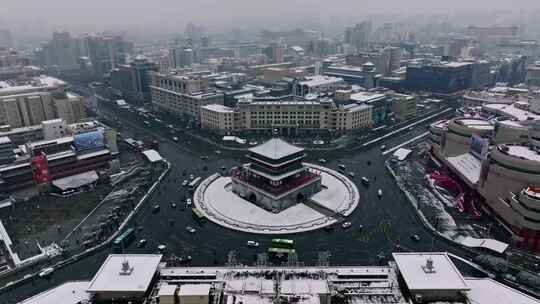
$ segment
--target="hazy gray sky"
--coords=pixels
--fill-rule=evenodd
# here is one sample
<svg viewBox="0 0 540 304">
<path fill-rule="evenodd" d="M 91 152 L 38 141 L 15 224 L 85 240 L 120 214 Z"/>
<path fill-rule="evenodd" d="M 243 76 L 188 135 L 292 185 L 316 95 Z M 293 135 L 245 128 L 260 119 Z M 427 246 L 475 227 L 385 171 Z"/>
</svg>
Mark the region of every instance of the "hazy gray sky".
<svg viewBox="0 0 540 304">
<path fill-rule="evenodd" d="M 0 0 L 0 18 L 6 21 L 11 27 L 47 30 L 56 29 L 71 29 L 77 31 L 106 29 L 110 27 L 119 28 L 137 27 L 143 30 L 145 26 L 156 28 L 162 27 L 169 29 L 176 27 L 182 28 L 186 22 L 190 21 L 211 26 L 239 26 L 259 23 L 266 24 L 293 23 L 297 20 L 320 20 L 325 23 L 340 22 L 362 18 L 368 14 L 383 13 L 415 14 L 426 13 L 453 14 L 463 11 L 497 10 L 506 9 L 527 11 L 540 8 L 540 0 L 369 0 L 189 0 L 26 0 Z"/>
</svg>

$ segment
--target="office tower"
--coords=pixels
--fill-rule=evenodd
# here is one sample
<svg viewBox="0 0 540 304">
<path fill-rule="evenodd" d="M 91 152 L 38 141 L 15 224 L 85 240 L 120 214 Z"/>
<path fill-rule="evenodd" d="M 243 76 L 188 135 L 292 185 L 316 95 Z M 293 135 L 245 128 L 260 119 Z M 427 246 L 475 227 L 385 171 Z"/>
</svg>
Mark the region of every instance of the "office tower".
<svg viewBox="0 0 540 304">
<path fill-rule="evenodd" d="M 7 28 L 0 28 L 0 48 L 4 48 L 8 49 L 14 47 L 13 43 L 13 39 L 11 33 L 11 31 Z"/>
<path fill-rule="evenodd" d="M 354 27 L 350 27 L 346 29 L 345 34 L 345 42 L 353 46 L 357 49 L 368 49 L 369 45 L 370 36 L 372 31 L 372 26 L 371 22 L 367 21 L 360 22 L 362 23 L 357 23 Z"/>
<path fill-rule="evenodd" d="M 263 49 L 263 53 L 274 63 L 280 63 L 284 62 L 284 46 L 281 44 L 277 43 L 273 43 Z"/>
<path fill-rule="evenodd" d="M 115 89 L 121 92 L 126 100 L 135 104 L 142 104 L 150 100 L 150 84 L 151 80 L 150 73 L 152 71 L 158 71 L 158 65 L 150 61 L 144 56 L 140 55 L 135 58 L 136 59 L 129 64 L 121 65 L 111 71 L 111 86 Z"/>
<path fill-rule="evenodd" d="M 100 78 L 106 73 L 110 72 L 111 69 L 115 68 L 120 64 L 124 64 L 127 51 L 126 50 L 127 45 L 121 36 L 109 36 L 105 35 L 101 36 L 89 36 L 87 40 L 88 42 L 88 52 L 93 72 L 95 77 Z"/>
<path fill-rule="evenodd" d="M 210 40 L 208 36 L 201 36 L 200 43 L 201 43 L 201 47 L 209 47 L 210 45 Z"/>
<path fill-rule="evenodd" d="M 61 71 L 79 69 L 79 64 L 78 59 L 80 55 L 78 39 L 72 38 L 68 32 L 54 32 L 51 40 L 47 43 L 43 45 L 43 64 L 48 67 L 54 67 Z"/>
<path fill-rule="evenodd" d="M 188 67 L 192 65 L 194 61 L 194 53 L 193 49 L 189 48 L 172 48 L 169 52 L 169 64 L 170 68 Z"/>
</svg>

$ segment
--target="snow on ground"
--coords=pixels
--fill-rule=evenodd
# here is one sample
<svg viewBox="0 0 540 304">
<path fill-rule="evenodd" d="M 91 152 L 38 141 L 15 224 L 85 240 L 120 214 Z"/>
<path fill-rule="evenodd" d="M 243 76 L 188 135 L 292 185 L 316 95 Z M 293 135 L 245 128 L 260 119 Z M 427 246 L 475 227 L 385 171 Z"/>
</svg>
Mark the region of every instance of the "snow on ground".
<svg viewBox="0 0 540 304">
<path fill-rule="evenodd" d="M 321 172 L 322 180 L 322 185 L 326 188 L 311 197 L 311 200 L 325 207 L 343 215 L 348 215 L 352 213 L 357 206 L 358 202 L 359 194 L 358 190 L 355 184 L 351 182 L 348 178 L 337 172 L 324 167 L 310 164 L 308 166 L 318 170 Z"/>
<path fill-rule="evenodd" d="M 204 181 L 197 189 L 194 196 L 195 206 L 210 220 L 218 224 L 232 229 L 254 233 L 271 234 L 280 234 L 302 232 L 321 228 L 336 223 L 336 219 L 321 213 L 303 204 L 297 204 L 278 213 L 272 213 L 240 197 L 231 191 L 231 178 L 214 175 Z M 342 175 L 327 168 L 310 164 L 309 166 L 320 171 L 322 176 L 322 183 L 326 188 L 312 197 L 313 201 L 322 206 L 344 215 L 352 213 L 358 204 L 359 195 L 358 190 L 352 182 Z"/>
<path fill-rule="evenodd" d="M 234 229 L 248 232 L 265 233 L 291 233 L 316 229 L 336 222 L 336 220 L 326 216 L 303 204 L 298 204 L 284 210 L 277 214 L 268 211 L 240 197 L 231 191 L 228 186 L 231 182 L 230 177 L 219 177 L 207 187 L 204 193 L 204 205 L 196 199 L 196 206 L 204 212 L 210 220 L 218 224 Z"/>
</svg>

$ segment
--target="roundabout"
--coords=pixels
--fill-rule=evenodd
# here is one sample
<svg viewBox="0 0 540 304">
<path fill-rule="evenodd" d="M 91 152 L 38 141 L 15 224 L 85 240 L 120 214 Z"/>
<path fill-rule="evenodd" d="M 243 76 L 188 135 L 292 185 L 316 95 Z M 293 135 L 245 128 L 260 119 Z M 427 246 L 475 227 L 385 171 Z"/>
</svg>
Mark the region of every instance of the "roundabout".
<svg viewBox="0 0 540 304">
<path fill-rule="evenodd" d="M 334 224 L 352 213 L 358 205 L 359 199 L 359 192 L 355 184 L 346 177 L 335 170 L 313 164 L 304 163 L 305 168 L 318 172 L 321 177 L 321 190 L 302 202 L 297 203 L 279 212 L 266 209 L 245 199 L 232 191 L 232 180 L 230 176 L 222 176 L 217 173 L 209 177 L 201 183 L 194 193 L 194 203 L 196 208 L 209 220 L 221 226 L 240 231 L 259 234 L 291 234 L 315 230 Z"/>
</svg>

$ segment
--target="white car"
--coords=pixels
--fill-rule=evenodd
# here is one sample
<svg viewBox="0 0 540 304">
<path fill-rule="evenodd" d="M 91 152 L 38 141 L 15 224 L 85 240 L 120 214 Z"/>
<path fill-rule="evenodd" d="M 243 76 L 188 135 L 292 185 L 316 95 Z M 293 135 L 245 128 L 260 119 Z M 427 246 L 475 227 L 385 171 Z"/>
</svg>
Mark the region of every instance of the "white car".
<svg viewBox="0 0 540 304">
<path fill-rule="evenodd" d="M 38 275 L 40 277 L 45 277 L 51 274 L 54 270 L 54 268 L 50 267 L 48 268 L 46 268 L 41 271 Z"/>
<path fill-rule="evenodd" d="M 256 248 L 258 248 L 260 244 L 258 243 L 260 242 L 249 240 L 246 245 L 249 247 Z"/>
<path fill-rule="evenodd" d="M 178 142 L 179 138 L 178 140 L 178 136 L 177 138 L 176 136 L 172 138 L 174 140 L 172 141 Z"/>
<path fill-rule="evenodd" d="M 187 206 L 191 206 L 192 204 L 192 200 L 189 198 L 187 198 L 186 201 Z"/>
<path fill-rule="evenodd" d="M 190 233 L 195 233 L 196 231 L 196 229 L 190 226 L 188 226 L 186 227 L 186 231 L 188 231 Z"/>
<path fill-rule="evenodd" d="M 182 182 L 182 186 L 186 187 L 189 183 L 187 180 L 185 180 Z"/>
<path fill-rule="evenodd" d="M 161 245 L 157 245 L 159 246 L 157 247 L 159 251 L 164 251 L 166 249 L 166 245 L 160 244 Z"/>
<path fill-rule="evenodd" d="M 351 227 L 353 225 L 349 222 L 345 222 L 342 224 L 342 228 L 346 229 Z"/>
</svg>

